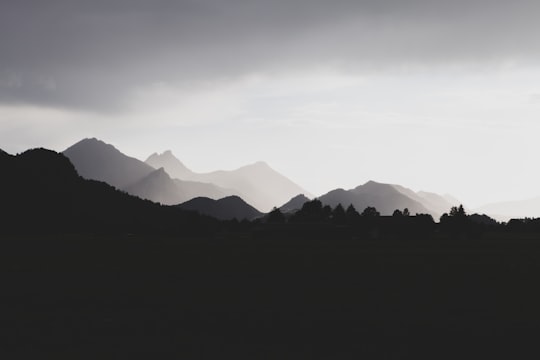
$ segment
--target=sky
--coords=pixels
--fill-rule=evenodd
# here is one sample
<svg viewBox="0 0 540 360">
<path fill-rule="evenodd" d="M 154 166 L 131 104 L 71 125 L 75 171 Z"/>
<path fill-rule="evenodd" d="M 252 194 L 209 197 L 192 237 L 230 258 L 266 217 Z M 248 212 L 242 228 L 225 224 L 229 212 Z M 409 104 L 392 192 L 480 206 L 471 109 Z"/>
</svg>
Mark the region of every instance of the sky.
<svg viewBox="0 0 540 360">
<path fill-rule="evenodd" d="M 336 188 L 351 188 L 371 180 L 399 184 L 413 189 L 452 194 L 471 208 L 491 202 L 540 196 L 540 173 L 535 161 L 540 153 L 540 52 L 539 1 L 437 0 L 272 0 L 154 0 L 83 1 L 79 0 L 3 0 L 0 4 L 0 148 L 14 154 L 37 146 L 61 151 L 83 138 L 96 137 L 112 144 L 125 153 L 143 160 L 152 153 L 169 149 L 194 171 L 233 169 L 262 159 L 316 196 Z"/>
</svg>

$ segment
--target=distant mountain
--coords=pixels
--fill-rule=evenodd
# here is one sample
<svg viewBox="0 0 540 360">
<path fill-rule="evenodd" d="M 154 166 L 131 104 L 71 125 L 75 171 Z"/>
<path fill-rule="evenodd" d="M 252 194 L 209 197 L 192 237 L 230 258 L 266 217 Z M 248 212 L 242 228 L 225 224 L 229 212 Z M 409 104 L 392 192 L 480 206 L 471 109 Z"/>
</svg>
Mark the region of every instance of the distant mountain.
<svg viewBox="0 0 540 360">
<path fill-rule="evenodd" d="M 120 232 L 125 233 L 148 232 L 156 233 L 163 232 L 185 233 L 201 221 L 205 224 L 213 223 L 213 220 L 195 216 L 172 207 L 166 207 L 126 194 L 105 183 L 81 178 L 66 156 L 49 150 L 41 149 L 34 149 L 15 156 L 0 152 L 0 166 L 2 173 L 0 180 L 0 210 L 2 225 L 0 231 L 17 233 L 34 232 L 41 234 L 53 232 Z"/>
<path fill-rule="evenodd" d="M 81 176 L 88 179 L 103 181 L 122 190 L 139 197 L 164 204 L 173 205 L 181 203 L 195 197 L 203 196 L 213 198 L 217 198 L 237 194 L 234 190 L 224 189 L 212 184 L 190 181 L 182 181 L 173 179 L 162 170 L 157 170 L 144 162 L 126 155 L 119 151 L 115 147 L 100 140 L 94 138 L 82 140 L 70 147 L 63 152 L 71 161 Z"/>
<path fill-rule="evenodd" d="M 535 218 L 540 217 L 540 197 L 534 197 L 536 198 L 522 200 L 501 202 L 488 204 L 475 209 L 473 210 L 476 212 L 486 214 L 499 221 L 507 221 L 513 218 Z"/>
<path fill-rule="evenodd" d="M 215 184 L 223 188 L 235 190 L 243 199 L 261 211 L 266 212 L 270 211 L 274 207 L 280 205 L 299 193 L 307 193 L 305 190 L 281 174 L 274 170 L 264 162 L 259 162 L 229 171 L 217 171 L 209 173 L 195 173 L 190 170 L 175 157 L 169 150 L 161 154 L 153 154 L 147 159 L 147 163 L 155 167 L 163 167 L 172 177 L 178 177 L 183 180 L 188 180 Z"/>
<path fill-rule="evenodd" d="M 438 218 L 444 213 L 449 212 L 452 206 L 456 206 L 461 205 L 459 201 L 452 198 L 451 197 L 447 198 L 445 196 L 441 195 L 435 193 L 422 191 L 416 192 L 408 188 L 404 187 L 400 185 L 391 185 L 398 191 L 410 198 L 422 204 L 425 208 L 429 210 L 434 217 Z M 448 199 L 453 199 L 452 201 Z"/>
<path fill-rule="evenodd" d="M 77 171 L 82 177 L 105 182 L 119 189 L 121 189 L 138 181 L 147 176 L 155 170 L 149 165 L 137 159 L 128 156 L 122 153 L 113 146 L 95 138 L 87 138 L 73 145 L 64 151 L 63 154 L 68 157 L 75 167 Z"/>
<path fill-rule="evenodd" d="M 290 213 L 295 212 L 301 209 L 304 204 L 305 203 L 311 200 L 303 194 L 299 194 L 280 207 L 279 208 L 282 213 Z"/>
<path fill-rule="evenodd" d="M 263 214 L 253 207 L 248 204 L 238 196 L 230 196 L 217 200 L 201 197 L 195 198 L 177 206 L 181 209 L 195 211 L 201 214 L 211 216 L 221 220 L 230 220 L 236 218 L 237 220 L 241 220 L 245 219 L 250 220 L 263 216 Z"/>
<path fill-rule="evenodd" d="M 174 156 L 169 149 L 161 154 L 155 153 L 151 155 L 146 159 L 145 163 L 157 169 L 162 168 L 166 169 L 167 173 L 172 177 L 178 179 L 190 179 L 196 174 L 189 169 L 179 160 Z"/>
<path fill-rule="evenodd" d="M 391 215 L 397 209 L 403 210 L 404 208 L 408 208 L 411 214 L 420 213 L 430 214 L 436 216 L 437 214 L 425 207 L 421 202 L 414 199 L 397 190 L 394 185 L 379 183 L 373 181 L 370 181 L 351 190 L 337 189 L 319 197 L 322 203 L 334 207 L 341 203 L 345 208 L 351 204 L 360 212 L 369 206 L 375 207 L 382 215 Z"/>
<path fill-rule="evenodd" d="M 461 205 L 460 201 L 449 195 L 445 194 L 446 195 L 440 195 L 435 193 L 420 191 L 416 193 L 423 199 L 422 203 L 431 210 L 435 211 L 441 214 L 449 212 L 452 207 Z"/>
<path fill-rule="evenodd" d="M 234 191 L 221 188 L 212 184 L 173 179 L 167 174 L 163 168 L 159 168 L 137 182 L 123 189 L 128 193 L 166 205 L 175 205 L 180 204 L 188 200 L 204 195 L 209 198 L 216 199 L 231 195 Z"/>
</svg>

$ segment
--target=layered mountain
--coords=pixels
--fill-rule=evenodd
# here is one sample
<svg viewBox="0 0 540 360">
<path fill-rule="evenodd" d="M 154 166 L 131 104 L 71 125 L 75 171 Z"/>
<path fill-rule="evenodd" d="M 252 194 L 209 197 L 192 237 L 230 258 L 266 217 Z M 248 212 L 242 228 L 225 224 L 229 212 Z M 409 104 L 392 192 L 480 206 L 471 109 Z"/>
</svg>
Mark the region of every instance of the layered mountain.
<svg viewBox="0 0 540 360">
<path fill-rule="evenodd" d="M 167 205 L 173 205 L 180 204 L 188 200 L 204 195 L 209 198 L 214 199 L 219 199 L 235 193 L 233 190 L 224 189 L 212 184 L 190 181 L 185 181 L 177 179 L 172 179 L 169 175 L 163 168 L 159 168 L 135 183 L 123 189 L 129 193 L 145 199 L 150 199 L 156 202 Z"/>
<path fill-rule="evenodd" d="M 70 159 L 79 174 L 84 178 L 94 180 L 103 181 L 119 189 L 123 189 L 127 186 L 131 185 L 152 173 L 155 169 L 149 165 L 135 158 L 127 156 L 118 150 L 113 146 L 95 138 L 88 138 L 82 140 L 65 150 L 63 154 Z"/>
<path fill-rule="evenodd" d="M 33 149 L 13 157 L 0 151 L 0 166 L 3 170 L 0 180 L 0 209 L 2 221 L 1 231 L 21 233 L 28 232 L 46 233 L 51 232 L 153 232 L 186 232 L 189 227 L 195 225 L 200 221 L 213 221 L 209 219 L 200 218 L 172 207 L 166 207 L 126 194 L 105 183 L 81 178 L 66 156 L 49 150 L 41 149 Z"/>
<path fill-rule="evenodd" d="M 536 197 L 536 198 L 521 200 L 493 203 L 485 205 L 474 210 L 475 212 L 484 213 L 500 221 L 507 221 L 513 218 L 535 218 L 540 217 L 540 197 Z"/>
<path fill-rule="evenodd" d="M 195 174 L 173 155 L 171 151 L 167 150 L 161 154 L 155 153 L 151 155 L 146 159 L 145 163 L 157 169 L 162 168 L 166 169 L 167 173 L 174 178 L 181 179 L 188 179 L 192 178 Z"/>
<path fill-rule="evenodd" d="M 216 200 L 210 199 L 208 198 L 200 197 L 192 199 L 182 204 L 178 205 L 179 208 L 185 210 L 195 211 L 201 214 L 210 216 L 222 220 L 230 220 L 234 219 L 241 220 L 245 219 L 250 220 L 260 217 L 264 215 L 256 209 L 237 196 L 231 196 Z"/>
<path fill-rule="evenodd" d="M 444 213 L 450 212 L 451 207 L 460 205 L 459 201 L 448 195 L 440 195 L 435 193 L 422 191 L 416 192 L 400 185 L 391 185 L 398 191 L 410 198 L 420 203 L 429 210 L 432 215 L 439 217 Z"/>
<path fill-rule="evenodd" d="M 423 197 L 411 190 L 397 185 L 385 184 L 372 181 L 368 182 L 353 189 L 348 190 L 340 189 L 333 190 L 319 198 L 323 204 L 334 207 L 341 203 L 345 208 L 351 204 L 360 212 L 368 206 L 374 207 L 383 215 L 391 215 L 397 209 L 404 210 L 402 209 L 407 208 L 411 214 L 420 213 L 431 214 L 434 218 L 438 218 L 442 214 L 426 205 L 430 202 Z"/>
<path fill-rule="evenodd" d="M 146 163 L 156 168 L 163 167 L 170 175 L 181 179 L 215 184 L 223 188 L 235 190 L 244 200 L 255 207 L 260 211 L 265 212 L 269 211 L 274 207 L 284 203 L 296 195 L 301 193 L 308 194 L 305 190 L 281 174 L 274 170 L 264 162 L 259 162 L 239 168 L 235 170 L 225 171 L 221 170 L 208 173 L 195 173 L 189 169 L 173 155 L 169 150 L 161 154 L 152 154 L 146 161 Z"/>
<path fill-rule="evenodd" d="M 216 185 L 194 181 L 182 181 L 172 178 L 162 170 L 156 169 L 142 161 L 124 154 L 113 146 L 97 139 L 93 138 L 83 140 L 70 147 L 63 152 L 71 161 L 80 175 L 87 179 L 103 181 L 117 188 L 139 197 L 164 204 L 178 204 L 195 197 L 202 196 L 213 198 L 219 198 L 237 193 L 233 190 L 223 189 Z"/>
<path fill-rule="evenodd" d="M 292 213 L 297 211 L 301 209 L 304 204 L 305 203 L 311 200 L 303 194 L 299 194 L 291 199 L 280 207 L 279 208 L 282 213 Z"/>
</svg>

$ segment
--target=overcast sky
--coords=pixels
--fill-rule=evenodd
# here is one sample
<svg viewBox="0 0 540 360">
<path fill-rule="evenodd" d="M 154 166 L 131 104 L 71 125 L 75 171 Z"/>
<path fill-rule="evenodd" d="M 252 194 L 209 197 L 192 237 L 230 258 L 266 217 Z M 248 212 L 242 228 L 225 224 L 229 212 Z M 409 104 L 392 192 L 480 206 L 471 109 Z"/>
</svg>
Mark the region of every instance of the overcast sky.
<svg viewBox="0 0 540 360">
<path fill-rule="evenodd" d="M 505 2 L 482 0 L 332 0 L 249 1 L 245 0 L 126 0 L 114 1 L 50 0 L 46 1 L 4 0 L 0 4 L 0 148 L 12 153 L 39 146 L 60 150 L 85 137 L 97 137 L 118 147 L 121 151 L 144 160 L 152 152 L 170 149 L 189 167 L 197 171 L 234 168 L 262 159 L 317 196 L 336 187 L 350 188 L 371 180 L 396 183 L 415 189 L 453 194 L 471 207 L 494 201 L 539 196 L 540 112 L 540 1 L 524 0 Z"/>
</svg>

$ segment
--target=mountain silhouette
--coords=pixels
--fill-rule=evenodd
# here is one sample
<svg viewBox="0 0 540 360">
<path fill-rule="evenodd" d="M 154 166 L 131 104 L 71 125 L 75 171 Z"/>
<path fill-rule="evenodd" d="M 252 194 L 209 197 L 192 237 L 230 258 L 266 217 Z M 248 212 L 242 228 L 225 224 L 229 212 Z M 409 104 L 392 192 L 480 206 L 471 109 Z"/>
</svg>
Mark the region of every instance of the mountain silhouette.
<svg viewBox="0 0 540 360">
<path fill-rule="evenodd" d="M 143 162 L 135 158 L 126 155 L 122 153 L 113 146 L 95 138 L 88 138 L 82 140 L 65 150 L 63 154 L 68 157 L 82 177 L 94 180 L 103 181 L 119 189 L 121 189 L 134 183 L 149 175 L 155 169 Z"/>
<path fill-rule="evenodd" d="M 166 205 L 176 205 L 197 197 L 204 195 L 209 198 L 216 199 L 222 198 L 235 192 L 233 190 L 223 189 L 215 185 L 211 184 L 173 179 L 169 175 L 163 168 L 159 168 L 137 182 L 123 189 L 128 193 Z"/>
<path fill-rule="evenodd" d="M 438 218 L 444 213 L 449 211 L 452 206 L 456 206 L 461 205 L 459 201 L 450 197 L 446 198 L 445 196 L 430 192 L 421 191 L 415 192 L 412 190 L 403 186 L 399 185 L 392 184 L 393 187 L 400 192 L 410 198 L 420 203 L 427 209 L 428 209 L 430 214 L 436 218 Z"/>
<path fill-rule="evenodd" d="M 305 203 L 311 200 L 303 194 L 299 194 L 291 199 L 280 207 L 279 208 L 282 213 L 292 213 L 297 211 L 301 209 L 304 204 Z"/>
<path fill-rule="evenodd" d="M 394 210 L 408 208 L 411 214 L 419 213 L 434 214 L 420 202 L 409 197 L 396 189 L 394 185 L 380 183 L 372 181 L 368 182 L 355 188 L 350 190 L 338 189 L 333 190 L 319 197 L 319 199 L 324 205 L 328 205 L 334 207 L 340 204 L 345 207 L 351 204 L 360 212 L 368 206 L 374 207 L 383 215 L 392 215 Z"/>
<path fill-rule="evenodd" d="M 222 170 L 208 173 L 196 173 L 190 170 L 169 151 L 159 154 L 153 154 L 147 159 L 147 163 L 157 168 L 162 167 L 172 176 L 177 177 L 183 180 L 188 180 L 214 184 L 223 188 L 235 190 L 244 200 L 262 212 L 268 212 L 274 207 L 284 203 L 296 195 L 302 193 L 308 194 L 304 189 L 273 169 L 264 162 L 259 162 L 239 168 L 235 170 L 226 171 Z"/>
<path fill-rule="evenodd" d="M 186 201 L 192 198 L 202 196 L 213 198 L 219 198 L 238 193 L 233 190 L 223 189 L 215 185 L 193 181 L 182 181 L 173 179 L 163 170 L 156 169 L 142 161 L 124 154 L 113 146 L 97 139 L 93 138 L 83 140 L 66 149 L 64 153 L 71 161 L 81 176 L 88 179 L 103 181 L 122 190 L 145 199 L 164 204 L 175 205 Z"/>
<path fill-rule="evenodd" d="M 230 196 L 217 200 L 215 200 L 203 197 L 194 198 L 182 204 L 178 205 L 178 207 L 184 210 L 196 211 L 201 214 L 210 216 L 222 220 L 231 220 L 233 219 L 242 220 L 246 219 L 251 220 L 262 216 L 263 214 L 253 207 L 237 196 Z"/>
<path fill-rule="evenodd" d="M 165 207 L 130 195 L 116 189 L 106 183 L 82 178 L 68 158 L 62 154 L 47 149 L 32 149 L 16 156 L 0 153 L 0 166 L 4 171 L 0 178 L 1 216 L 3 225 L 1 231 L 21 233 L 28 232 L 44 233 L 51 232 L 125 232 L 129 233 L 138 232 L 186 232 L 201 221 L 208 225 L 212 220 L 194 216 L 173 207 Z"/>
</svg>

